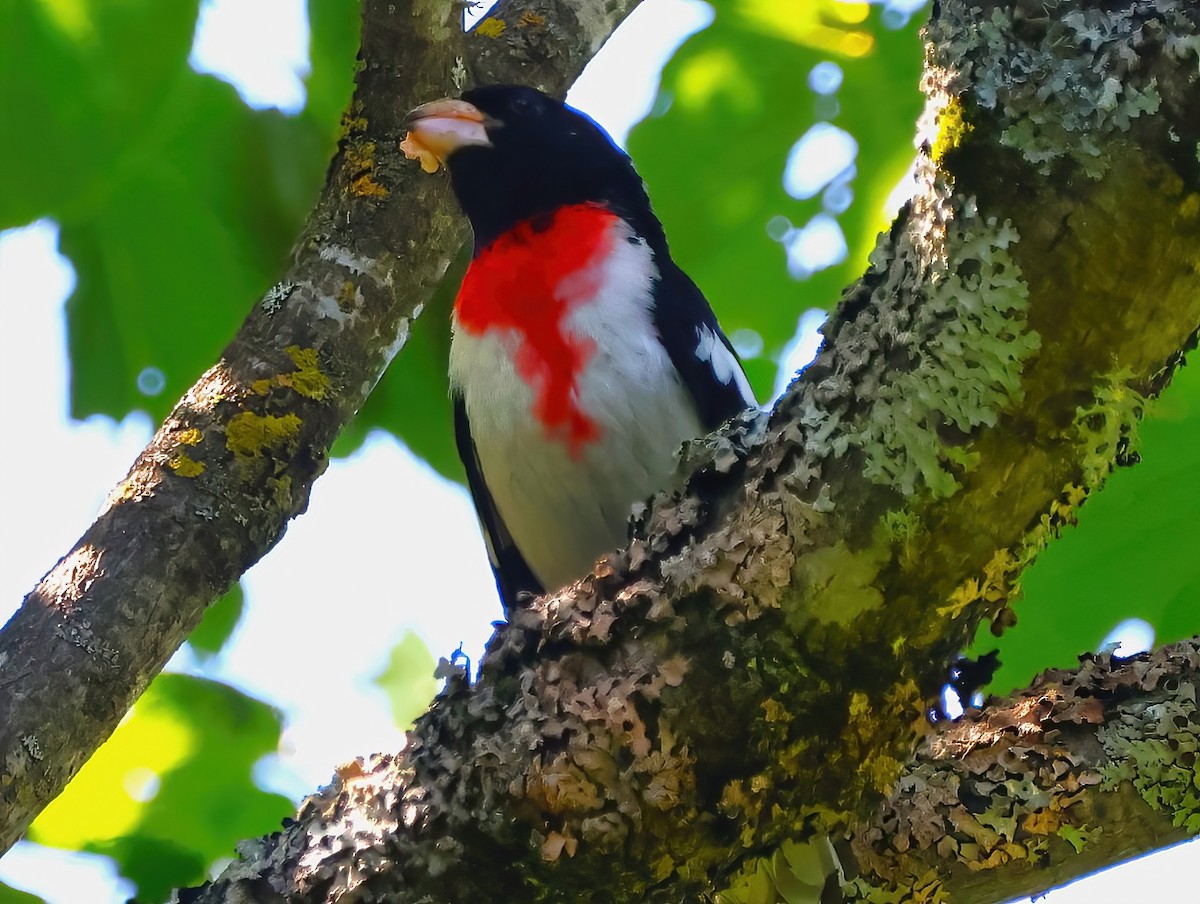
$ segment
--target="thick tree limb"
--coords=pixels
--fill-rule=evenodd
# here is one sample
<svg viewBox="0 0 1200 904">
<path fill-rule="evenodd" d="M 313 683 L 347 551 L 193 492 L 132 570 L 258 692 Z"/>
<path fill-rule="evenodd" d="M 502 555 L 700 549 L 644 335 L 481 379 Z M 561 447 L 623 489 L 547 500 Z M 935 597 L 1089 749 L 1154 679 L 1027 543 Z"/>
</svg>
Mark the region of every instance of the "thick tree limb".
<svg viewBox="0 0 1200 904">
<path fill-rule="evenodd" d="M 0 635 L 0 849 L 7 849 L 100 744 L 200 618 L 205 607 L 280 539 L 289 520 L 304 510 L 312 483 L 324 469 L 330 444 L 373 387 L 467 235 L 443 180 L 424 178 L 397 150 L 399 119 L 415 104 L 462 88 L 466 61 L 483 80 L 531 81 L 561 94 L 637 0 L 513 0 L 497 7 L 491 28 L 465 41 L 458 26 L 459 4 L 435 0 L 389 3 L 367 0 L 355 98 L 322 196 L 295 248 L 288 272 L 249 317 L 218 363 L 190 390 L 113 493 L 96 522 L 29 595 Z"/>
<path fill-rule="evenodd" d="M 1200 823 L 1200 798 L 1195 789 L 1200 720 L 1196 702 L 1200 679 L 1200 643 L 1188 642 L 1126 660 L 1089 656 L 1077 671 L 1049 671 L 1029 689 L 941 727 L 926 739 L 885 803 L 856 825 L 841 847 L 841 862 L 851 877 L 843 890 L 848 901 L 952 901 L 956 904 L 984 904 L 1040 894 L 1091 871 L 1190 838 Z M 391 861 L 392 839 L 404 808 L 391 801 L 409 779 L 402 757 L 382 755 L 343 766 L 334 784 L 305 802 L 296 822 L 274 837 L 241 846 L 242 860 L 211 886 L 180 893 L 179 904 L 272 901 L 275 893 L 288 894 L 288 900 L 392 901 L 387 890 L 405 865 Z M 762 861 L 717 901 L 767 900 L 764 890 L 796 888 L 797 846 L 787 842 L 773 859 Z M 581 901 L 626 897 L 599 886 L 575 891 Z M 558 884 L 548 896 L 570 901 L 573 893 Z M 449 876 L 439 885 L 461 888 L 464 876 Z M 371 874 L 382 866 L 391 871 L 385 880 Z M 506 888 L 487 900 L 508 900 Z M 419 900 L 414 893 L 398 900 Z"/>
<path fill-rule="evenodd" d="M 1002 627 L 1016 577 L 1129 450 L 1129 433 L 1145 400 L 1162 390 L 1200 325 L 1200 199 L 1195 150 L 1200 133 L 1200 93 L 1195 90 L 1200 11 L 1182 2 L 945 2 L 931 28 L 925 83 L 929 99 L 917 196 L 878 245 L 870 268 L 825 327 L 826 346 L 770 416 L 753 417 L 695 447 L 686 489 L 647 508 L 630 548 L 610 555 L 588 580 L 536 603 L 496 633 L 474 687 L 456 679 L 415 729 L 407 752 L 348 767 L 279 836 L 251 845 L 219 881 L 183 901 L 681 900 L 739 884 L 784 843 L 870 820 L 874 802 L 900 782 L 942 665 L 985 618 Z M 986 865 L 1010 855 L 950 808 L 949 826 L 928 858 L 922 900 L 979 899 L 958 862 Z M 1059 795 L 1059 812 L 1013 811 L 1027 834 L 1093 831 Z M 1069 744 L 1078 707 L 1057 723 L 1038 724 L 1047 744 Z M 883 841 L 867 832 L 857 849 L 871 869 L 891 868 L 867 855 L 896 834 L 891 823 Z M 1024 851 L 1066 862 L 1070 845 L 1028 843 Z M 1126 711 L 1104 723 L 1105 739 L 1120 733 Z M 1117 770 L 1112 788 L 1138 786 Z"/>
<path fill-rule="evenodd" d="M 1196 703 L 1200 680 L 1200 644 L 1194 641 L 1125 660 L 1087 656 L 1077 671 L 1049 671 L 1027 690 L 949 724 L 928 739 L 883 807 L 853 836 L 851 860 L 863 874 L 851 884 L 857 900 L 892 901 L 904 890 L 940 888 L 948 901 L 981 904 L 1036 895 L 1102 867 L 1191 837 L 1200 826 L 1200 795 L 1195 786 L 1200 738 L 1200 715 Z"/>
</svg>

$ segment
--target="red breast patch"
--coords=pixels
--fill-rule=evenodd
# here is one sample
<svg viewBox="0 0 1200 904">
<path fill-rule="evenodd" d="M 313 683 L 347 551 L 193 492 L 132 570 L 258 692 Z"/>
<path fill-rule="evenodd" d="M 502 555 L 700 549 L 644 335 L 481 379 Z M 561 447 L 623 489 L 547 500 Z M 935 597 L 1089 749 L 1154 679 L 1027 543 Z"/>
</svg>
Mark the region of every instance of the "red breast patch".
<svg viewBox="0 0 1200 904">
<path fill-rule="evenodd" d="M 572 309 L 592 297 L 600 287 L 601 269 L 598 265 L 612 249 L 615 214 L 595 204 L 581 204 L 561 208 L 547 219 L 523 221 L 493 242 L 470 263 L 455 303 L 458 327 L 477 336 L 493 329 L 511 330 L 519 337 L 514 367 L 534 393 L 534 414 L 549 435 L 567 441 L 572 456 L 577 456 L 585 444 L 600 437 L 600 427 L 580 409 L 576 382 L 595 350 L 593 342 L 567 332 L 565 322 Z"/>
</svg>

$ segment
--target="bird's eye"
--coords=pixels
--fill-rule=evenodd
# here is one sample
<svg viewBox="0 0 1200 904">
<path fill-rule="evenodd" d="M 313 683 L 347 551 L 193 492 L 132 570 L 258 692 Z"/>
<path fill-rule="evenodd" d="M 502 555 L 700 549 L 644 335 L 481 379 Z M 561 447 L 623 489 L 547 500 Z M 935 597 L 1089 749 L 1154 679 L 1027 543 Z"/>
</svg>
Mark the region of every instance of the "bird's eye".
<svg viewBox="0 0 1200 904">
<path fill-rule="evenodd" d="M 541 106 L 528 97 L 521 96 L 514 99 L 512 104 L 512 108 L 515 113 L 522 115 L 538 115 L 541 111 Z"/>
</svg>

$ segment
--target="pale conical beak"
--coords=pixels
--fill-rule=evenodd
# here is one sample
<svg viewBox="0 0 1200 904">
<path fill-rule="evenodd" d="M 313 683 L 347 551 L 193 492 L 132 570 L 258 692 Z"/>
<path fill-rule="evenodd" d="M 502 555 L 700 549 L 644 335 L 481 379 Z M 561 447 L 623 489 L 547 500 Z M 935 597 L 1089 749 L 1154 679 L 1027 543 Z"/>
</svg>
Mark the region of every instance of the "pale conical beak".
<svg viewBox="0 0 1200 904">
<path fill-rule="evenodd" d="M 401 125 L 409 131 L 399 147 L 409 159 L 419 159 L 425 172 L 434 173 L 440 164 L 444 165 L 453 152 L 465 146 L 477 146 L 490 147 L 492 143 L 487 136 L 485 118 L 480 110 L 468 102 L 455 99 L 443 99 L 421 105 L 409 113 Z"/>
</svg>

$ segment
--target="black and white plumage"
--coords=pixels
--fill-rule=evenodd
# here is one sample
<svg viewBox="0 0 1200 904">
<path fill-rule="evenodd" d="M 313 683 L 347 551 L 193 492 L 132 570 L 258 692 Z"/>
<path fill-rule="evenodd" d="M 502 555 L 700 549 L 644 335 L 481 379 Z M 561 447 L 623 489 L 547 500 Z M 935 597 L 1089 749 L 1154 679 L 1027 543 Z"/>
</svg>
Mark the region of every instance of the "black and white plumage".
<svg viewBox="0 0 1200 904">
<path fill-rule="evenodd" d="M 410 113 L 406 152 L 447 165 L 456 195 L 475 232 L 474 257 L 456 301 L 450 367 L 457 439 L 505 608 L 511 611 L 522 592 L 541 593 L 583 576 L 600 556 L 624 542 L 631 506 L 669 484 L 682 443 L 710 431 L 755 401 L 742 367 L 701 292 L 671 258 L 664 233 L 629 157 L 587 116 L 529 87 L 491 86 L 465 92 L 461 100 L 436 101 Z"/>
</svg>

